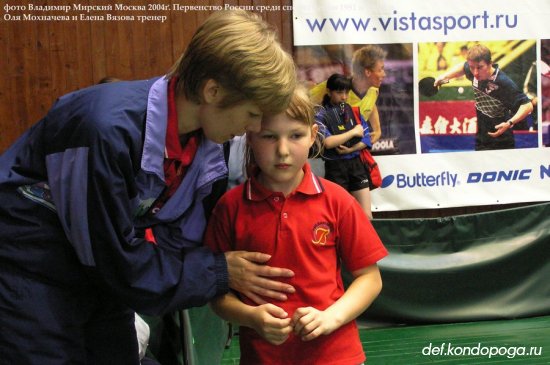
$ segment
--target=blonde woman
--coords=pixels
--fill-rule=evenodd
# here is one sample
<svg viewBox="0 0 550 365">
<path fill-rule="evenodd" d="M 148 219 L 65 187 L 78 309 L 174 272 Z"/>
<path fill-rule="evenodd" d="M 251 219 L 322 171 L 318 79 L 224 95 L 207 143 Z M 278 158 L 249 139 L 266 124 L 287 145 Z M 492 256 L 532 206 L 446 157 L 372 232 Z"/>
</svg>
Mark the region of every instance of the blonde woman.
<svg viewBox="0 0 550 365">
<path fill-rule="evenodd" d="M 233 288 L 249 295 L 256 293 L 280 299 L 293 292 L 292 286 L 272 280 L 272 276 L 290 276 L 292 271 L 262 265 L 270 256 L 255 252 L 233 252 L 214 254 L 202 245 L 202 237 L 211 208 L 225 188 L 227 170 L 222 143 L 247 131 L 259 131 L 262 114 L 279 112 L 286 108 L 295 87 L 295 73 L 293 61 L 276 40 L 275 33 L 259 16 L 244 11 L 216 12 L 197 30 L 187 49 L 167 76 L 141 81 L 105 83 L 62 96 L 44 118 L 28 131 L 0 157 L 0 349 L 3 362 L 12 364 L 49 363 L 86 364 L 137 364 L 139 360 L 133 310 L 151 315 L 203 304 Z"/>
</svg>

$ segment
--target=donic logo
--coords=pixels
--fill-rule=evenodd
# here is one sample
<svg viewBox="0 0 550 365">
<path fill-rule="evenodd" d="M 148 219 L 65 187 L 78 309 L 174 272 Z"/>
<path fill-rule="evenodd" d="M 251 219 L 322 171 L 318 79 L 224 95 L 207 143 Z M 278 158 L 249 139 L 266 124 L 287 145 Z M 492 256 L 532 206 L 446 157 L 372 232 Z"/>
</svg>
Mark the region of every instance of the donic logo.
<svg viewBox="0 0 550 365">
<path fill-rule="evenodd" d="M 479 172 L 473 172 L 469 173 L 467 180 L 467 184 L 478 183 L 482 183 L 504 181 L 526 180 L 530 180 L 531 169 L 523 169 L 521 170 L 493 171 Z"/>
</svg>

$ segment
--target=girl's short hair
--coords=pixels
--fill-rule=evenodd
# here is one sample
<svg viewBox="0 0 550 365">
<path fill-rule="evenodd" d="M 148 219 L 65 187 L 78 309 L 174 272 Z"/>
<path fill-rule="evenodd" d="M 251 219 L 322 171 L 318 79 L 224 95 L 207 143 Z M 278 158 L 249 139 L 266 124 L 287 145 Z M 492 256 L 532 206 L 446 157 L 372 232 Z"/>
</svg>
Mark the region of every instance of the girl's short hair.
<svg viewBox="0 0 550 365">
<path fill-rule="evenodd" d="M 341 74 L 335 73 L 330 76 L 327 80 L 326 86 L 328 90 L 334 91 L 351 90 L 352 86 L 352 82 L 351 79 Z"/>
<path fill-rule="evenodd" d="M 315 117 L 315 105 L 311 100 L 307 89 L 303 85 L 298 85 L 295 89 L 290 102 L 287 108 L 284 112 L 289 119 L 295 120 L 301 122 L 311 128 L 316 124 Z M 247 142 L 245 147 L 244 168 L 245 172 L 250 176 L 251 171 L 255 168 L 256 164 L 250 147 Z M 318 130 L 315 142 L 311 150 L 315 151 L 315 155 L 309 157 L 316 157 L 321 153 L 323 144 L 322 141 L 322 135 Z M 265 116 L 264 118 L 269 117 L 269 115 Z"/>
<path fill-rule="evenodd" d="M 326 84 L 326 88 L 331 91 L 345 91 L 343 90 L 349 91 L 352 87 L 352 83 L 351 79 L 341 74 L 333 73 L 327 80 Z M 331 98 L 329 94 L 325 93 L 322 100 L 322 105 L 325 106 L 330 104 Z"/>
<path fill-rule="evenodd" d="M 307 89 L 301 85 L 298 85 L 295 90 L 291 98 L 291 100 L 285 112 L 286 116 L 294 120 L 300 121 L 309 126 L 312 126 L 315 122 L 314 105 L 309 96 Z"/>
<path fill-rule="evenodd" d="M 287 107 L 296 83 L 295 65 L 290 55 L 282 49 L 273 28 L 256 14 L 242 10 L 216 11 L 198 28 L 185 51 L 169 72 L 168 77 L 178 77 L 176 91 L 178 95 L 184 94 L 190 101 L 199 102 L 201 89 L 208 79 L 215 79 L 228 93 L 221 106 L 226 107 L 248 100 L 255 102 L 264 113 L 278 113 Z"/>
</svg>

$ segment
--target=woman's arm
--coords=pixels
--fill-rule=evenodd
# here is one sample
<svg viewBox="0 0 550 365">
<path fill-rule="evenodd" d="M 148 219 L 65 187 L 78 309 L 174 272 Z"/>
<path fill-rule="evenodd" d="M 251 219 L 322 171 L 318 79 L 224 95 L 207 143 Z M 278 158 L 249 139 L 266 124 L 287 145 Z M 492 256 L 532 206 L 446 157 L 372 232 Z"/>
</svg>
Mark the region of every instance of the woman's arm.
<svg viewBox="0 0 550 365">
<path fill-rule="evenodd" d="M 294 276 L 294 274 L 290 269 L 272 267 L 264 264 L 272 257 L 270 255 L 258 252 L 236 251 L 226 251 L 225 255 L 227 263 L 229 279 L 229 287 L 243 294 L 258 304 L 263 304 L 267 302 L 261 296 L 285 301 L 287 297 L 285 293 L 290 294 L 296 291 L 291 285 L 271 279 L 277 277 L 281 278 Z"/>
<path fill-rule="evenodd" d="M 258 304 L 266 303 L 262 296 L 279 300 L 287 300 L 286 294 L 293 293 L 294 289 L 291 285 L 276 281 L 276 277 L 291 277 L 295 274 L 290 270 L 282 268 L 277 268 L 266 265 L 271 256 L 260 252 L 233 251 L 232 232 L 234 225 L 235 214 L 230 214 L 225 195 L 219 201 L 212 214 L 202 242 L 215 253 L 224 256 L 227 269 L 225 280 L 226 279 L 230 288 L 241 293 Z"/>
</svg>

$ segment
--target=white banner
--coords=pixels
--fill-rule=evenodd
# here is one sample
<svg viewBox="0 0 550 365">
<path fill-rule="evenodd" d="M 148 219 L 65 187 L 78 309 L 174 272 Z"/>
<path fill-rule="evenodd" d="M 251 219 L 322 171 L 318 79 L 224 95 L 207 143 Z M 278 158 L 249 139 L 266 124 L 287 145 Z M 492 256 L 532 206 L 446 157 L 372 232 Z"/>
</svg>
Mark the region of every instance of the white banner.
<svg viewBox="0 0 550 365">
<path fill-rule="evenodd" d="M 488 0 L 484 1 L 472 0 L 453 1 L 449 0 L 337 0 L 293 0 L 294 45 L 349 44 L 396 43 L 438 41 L 518 39 L 516 38 L 550 38 L 550 28 L 547 23 L 550 18 L 550 2 L 546 0 Z"/>
<path fill-rule="evenodd" d="M 546 149 L 504 150 L 435 154 L 404 155 L 396 156 L 378 156 L 376 159 L 379 164 L 383 177 L 383 187 L 372 192 L 373 211 L 389 211 L 425 208 L 430 209 L 449 207 L 505 204 L 517 202 L 536 202 L 550 200 L 550 150 Z"/>
<path fill-rule="evenodd" d="M 325 80 L 333 73 L 351 74 L 351 54 L 367 44 L 376 44 L 385 49 L 388 55 L 385 61 L 386 77 L 382 83 L 378 100 L 382 137 L 372 148 L 384 178 L 383 186 L 372 192 L 373 211 L 388 211 L 410 209 L 423 209 L 545 201 L 550 201 L 550 91 L 550 0 L 453 1 L 429 0 L 341 0 L 293 0 L 293 16 L 295 55 L 300 79 L 313 86 Z M 465 62 L 463 49 L 479 42 L 490 48 L 493 60 L 532 101 L 534 108 L 533 112 L 513 128 L 516 149 L 508 150 L 475 151 L 475 138 L 478 127 L 472 82 L 465 78 L 453 80 L 442 88 L 436 97 L 420 96 L 417 84 L 425 76 L 436 77 L 454 65 Z"/>
</svg>

